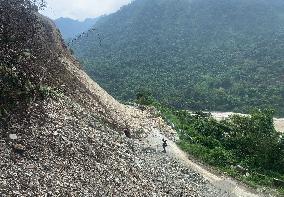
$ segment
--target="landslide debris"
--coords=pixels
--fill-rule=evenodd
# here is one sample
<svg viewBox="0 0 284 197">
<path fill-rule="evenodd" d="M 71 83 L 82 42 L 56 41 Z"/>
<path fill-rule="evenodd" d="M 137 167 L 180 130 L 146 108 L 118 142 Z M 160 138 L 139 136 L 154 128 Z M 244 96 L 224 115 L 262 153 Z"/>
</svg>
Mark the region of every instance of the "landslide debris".
<svg viewBox="0 0 284 197">
<path fill-rule="evenodd" d="M 174 159 L 157 150 L 149 149 L 149 145 L 142 140 L 155 128 L 168 133 L 174 132 L 158 118 L 148 111 L 141 111 L 137 108 L 124 105 L 115 100 L 86 75 L 78 63 L 69 52 L 53 22 L 37 13 L 33 6 L 26 5 L 24 1 L 10 0 L 12 1 L 0 1 L 1 19 L 1 44 L 5 44 L 0 51 L 1 80 L 0 87 L 1 93 L 0 108 L 0 196 L 167 196 L 229 196 L 224 192 L 219 190 L 203 179 L 200 175 L 184 166 Z M 123 131 L 126 126 L 129 130 L 131 137 L 127 137 Z"/>
</svg>

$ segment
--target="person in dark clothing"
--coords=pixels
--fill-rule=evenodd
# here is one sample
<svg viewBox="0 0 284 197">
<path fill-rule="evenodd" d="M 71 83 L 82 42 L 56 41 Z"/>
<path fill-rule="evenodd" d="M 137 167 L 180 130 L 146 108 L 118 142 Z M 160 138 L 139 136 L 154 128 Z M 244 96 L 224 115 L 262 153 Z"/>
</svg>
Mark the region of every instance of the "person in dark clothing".
<svg viewBox="0 0 284 197">
<path fill-rule="evenodd" d="M 167 140 L 163 139 L 162 138 L 163 144 L 162 143 L 163 148 L 163 152 L 166 153 L 166 148 L 168 145 L 167 144 Z"/>
<path fill-rule="evenodd" d="M 126 136 L 126 137 L 131 138 L 131 136 L 129 128 L 125 128 L 123 131 Z"/>
</svg>

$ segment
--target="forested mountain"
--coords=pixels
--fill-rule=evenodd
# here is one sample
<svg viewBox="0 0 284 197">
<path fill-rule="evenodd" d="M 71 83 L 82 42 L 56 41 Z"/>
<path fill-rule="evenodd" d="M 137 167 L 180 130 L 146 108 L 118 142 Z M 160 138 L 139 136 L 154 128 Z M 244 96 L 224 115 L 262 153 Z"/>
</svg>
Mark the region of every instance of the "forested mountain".
<svg viewBox="0 0 284 197">
<path fill-rule="evenodd" d="M 138 90 L 147 90 L 161 101 L 176 107 L 187 108 L 197 110 L 214 110 L 246 112 L 253 107 L 274 107 L 279 115 L 284 115 L 284 1 L 280 0 L 137 0 L 129 5 L 122 8 L 114 14 L 101 18 L 95 25 L 95 31 L 91 31 L 74 42 L 73 48 L 78 58 L 83 62 L 88 73 L 118 99 L 126 100 L 133 99 Z"/>
<path fill-rule="evenodd" d="M 284 164 L 284 136 L 273 128 L 273 110 L 256 110 L 248 116 L 235 115 L 219 122 L 208 113 L 198 112 L 192 113 L 187 110 L 176 110 L 163 105 L 147 94 L 139 93 L 133 105 L 123 105 L 111 96 L 86 74 L 79 63 L 64 42 L 54 22 L 38 13 L 46 4 L 45 0 L 0 0 L 0 151 L 0 196 L 130 196 L 192 196 L 215 197 L 244 196 L 283 196 Z M 194 159 L 208 164 L 213 167 L 206 168 Z M 248 188 L 238 181 L 246 183 L 258 190 Z M 189 158 L 180 148 L 190 154 Z M 99 40 L 102 47 L 105 40 Z"/>
<path fill-rule="evenodd" d="M 69 18 L 62 18 L 62 17 L 55 20 L 56 26 L 59 28 L 64 39 L 71 39 L 75 37 L 75 36 L 84 32 L 88 30 L 94 25 L 97 20 L 97 18 L 90 18 L 83 20 L 85 21 L 80 21 Z"/>
</svg>

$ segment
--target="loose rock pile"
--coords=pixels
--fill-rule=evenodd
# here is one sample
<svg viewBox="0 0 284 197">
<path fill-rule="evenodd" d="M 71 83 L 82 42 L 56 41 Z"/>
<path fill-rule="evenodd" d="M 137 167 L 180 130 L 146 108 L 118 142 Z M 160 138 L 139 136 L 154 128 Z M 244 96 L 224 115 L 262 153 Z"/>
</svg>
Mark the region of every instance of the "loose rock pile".
<svg viewBox="0 0 284 197">
<path fill-rule="evenodd" d="M 50 99 L 42 103 L 34 104 L 28 117 L 6 131 L 0 130 L 2 134 L 6 132 L 6 137 L 0 140 L 0 196 L 228 196 L 223 193 L 202 179 L 200 175 L 183 166 L 173 159 L 162 153 L 151 149 L 147 149 L 148 145 L 139 140 L 126 137 L 124 133 L 111 129 L 101 120 L 87 109 L 66 98 L 61 98 L 57 101 Z M 37 109 L 38 105 L 44 108 L 44 114 Z"/>
</svg>

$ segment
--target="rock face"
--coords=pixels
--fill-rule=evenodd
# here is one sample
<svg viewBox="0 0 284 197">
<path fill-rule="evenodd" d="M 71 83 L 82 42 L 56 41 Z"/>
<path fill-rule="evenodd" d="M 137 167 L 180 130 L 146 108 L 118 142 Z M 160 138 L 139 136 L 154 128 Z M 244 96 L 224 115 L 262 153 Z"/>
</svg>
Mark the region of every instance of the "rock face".
<svg viewBox="0 0 284 197">
<path fill-rule="evenodd" d="M 8 122 L 0 130 L 0 196 L 148 196 L 229 196 L 207 182 L 198 174 L 184 166 L 174 159 L 161 152 L 149 149 L 149 145 L 142 140 L 154 129 L 158 129 L 162 132 L 173 133 L 173 130 L 146 110 L 142 111 L 134 107 L 126 106 L 121 104 L 109 95 L 86 75 L 80 68 L 79 64 L 66 49 L 58 32 L 51 21 L 35 13 L 42 26 L 37 33 L 47 41 L 47 51 L 54 59 L 45 59 L 46 64 L 38 66 L 38 70 L 44 69 L 42 82 L 59 90 L 63 93 L 56 96 L 30 102 L 23 112 L 11 114 Z M 128 128 L 132 138 L 127 137 L 122 128 Z M 31 68 L 36 71 L 37 67 Z"/>
</svg>

